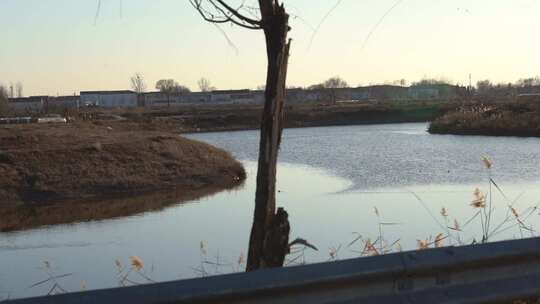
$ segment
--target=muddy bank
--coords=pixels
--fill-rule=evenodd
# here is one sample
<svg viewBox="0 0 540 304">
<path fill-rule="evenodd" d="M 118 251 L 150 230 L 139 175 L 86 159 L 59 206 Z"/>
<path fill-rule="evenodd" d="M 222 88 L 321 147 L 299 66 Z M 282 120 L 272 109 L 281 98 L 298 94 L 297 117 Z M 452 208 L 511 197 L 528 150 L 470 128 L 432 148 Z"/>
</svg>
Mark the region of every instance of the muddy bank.
<svg viewBox="0 0 540 304">
<path fill-rule="evenodd" d="M 17 206 L 42 205 L 115 196 L 130 196 L 167 189 L 194 190 L 210 187 L 228 188 L 239 184 L 246 177 L 243 167 L 226 152 L 206 144 L 183 138 L 175 134 L 161 131 L 149 131 L 133 128 L 118 129 L 110 126 L 91 124 L 73 124 L 69 125 L 37 125 L 0 127 L 0 206 Z"/>
<path fill-rule="evenodd" d="M 433 134 L 476 135 L 493 136 L 539 137 L 540 137 L 540 105 L 532 104 L 522 104 L 511 103 L 507 104 L 479 104 L 464 106 L 449 112 L 430 123 L 429 132 Z"/>
<path fill-rule="evenodd" d="M 356 102 L 331 105 L 318 105 L 286 106 L 285 111 L 285 128 L 293 128 L 323 126 L 351 125 L 391 123 L 422 122 L 430 121 L 456 106 L 450 103 L 436 102 L 403 102 L 373 103 L 362 103 Z M 126 119 L 120 123 L 128 124 L 134 122 L 147 125 L 148 128 L 161 129 L 165 128 L 174 129 L 180 132 L 201 132 L 258 129 L 260 125 L 262 108 L 258 106 L 235 105 L 216 107 L 191 107 L 187 106 L 153 110 L 149 109 L 118 110 L 113 112 Z"/>
</svg>

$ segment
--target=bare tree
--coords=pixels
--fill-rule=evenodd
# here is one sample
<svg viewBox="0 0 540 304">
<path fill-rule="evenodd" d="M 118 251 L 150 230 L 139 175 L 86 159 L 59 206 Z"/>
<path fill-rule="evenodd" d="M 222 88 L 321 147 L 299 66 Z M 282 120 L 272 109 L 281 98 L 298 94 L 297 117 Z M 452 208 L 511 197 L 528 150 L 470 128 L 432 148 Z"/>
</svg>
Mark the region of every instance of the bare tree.
<svg viewBox="0 0 540 304">
<path fill-rule="evenodd" d="M 4 114 L 7 111 L 8 107 L 8 92 L 7 88 L 2 85 L 0 85 L 0 114 Z"/>
<path fill-rule="evenodd" d="M 174 87 L 173 88 L 173 93 L 177 94 L 181 94 L 190 93 L 191 91 L 187 86 L 176 83 Z"/>
<path fill-rule="evenodd" d="M 175 88 L 178 84 L 172 79 L 161 79 L 156 82 L 156 84 L 155 88 L 166 95 L 167 97 L 167 106 L 170 107 L 170 95 L 174 92 Z"/>
<path fill-rule="evenodd" d="M 199 79 L 198 84 L 199 88 L 201 92 L 209 92 L 215 90 L 215 87 L 211 86 L 211 81 L 206 78 L 202 77 L 204 78 Z"/>
<path fill-rule="evenodd" d="M 134 91 L 138 94 L 144 93 L 146 90 L 146 84 L 143 77 L 140 73 L 136 73 L 135 75 L 131 77 L 131 86 L 133 90 Z"/>
<path fill-rule="evenodd" d="M 437 79 L 433 78 L 424 78 L 419 81 L 415 82 L 412 83 L 412 86 L 423 86 L 442 85 L 451 85 L 451 81 L 444 78 Z"/>
<path fill-rule="evenodd" d="M 15 87 L 16 92 L 16 96 L 19 98 L 23 97 L 23 84 L 21 82 L 17 82 L 16 85 L 16 89 Z"/>
<path fill-rule="evenodd" d="M 404 87 L 407 85 L 407 80 L 403 78 L 401 79 L 400 79 L 392 81 L 392 85 L 396 85 Z"/>
<path fill-rule="evenodd" d="M 156 89 L 163 93 L 167 96 L 167 99 L 168 107 L 170 107 L 170 96 L 173 94 L 178 94 L 189 93 L 190 91 L 188 87 L 179 84 L 175 81 L 172 79 L 161 79 L 156 82 Z"/>
<path fill-rule="evenodd" d="M 348 87 L 348 83 L 344 80 L 338 76 L 337 76 L 330 78 L 323 83 L 323 86 L 326 88 L 344 88 Z"/>
<path fill-rule="evenodd" d="M 342 88 L 346 88 L 348 87 L 348 83 L 344 80 L 338 76 L 337 76 L 330 78 L 323 83 L 322 85 L 324 88 L 329 90 L 331 100 L 334 105 L 337 101 L 337 89 Z"/>
<path fill-rule="evenodd" d="M 491 81 L 486 79 L 487 80 L 482 80 L 477 82 L 477 91 L 479 94 L 483 94 L 487 95 L 493 88 L 494 86 Z"/>
<path fill-rule="evenodd" d="M 5 100 L 7 100 L 8 96 L 8 91 L 6 87 L 0 84 L 0 99 Z"/>
<path fill-rule="evenodd" d="M 289 250 L 289 225 L 287 212 L 282 208 L 276 209 L 275 187 L 276 183 L 276 168 L 283 125 L 283 112 L 290 43 L 287 37 L 290 28 L 288 23 L 289 17 L 281 0 L 258 0 L 258 7 L 247 6 L 244 1 L 233 7 L 229 1 L 219 0 L 189 0 L 194 8 L 199 12 L 203 19 L 218 25 L 228 23 L 252 30 L 263 30 L 265 36 L 267 59 L 268 63 L 267 68 L 265 91 L 265 102 L 262 116 L 254 216 L 251 232 L 246 270 L 249 271 L 261 268 L 283 266 L 285 256 Z"/>
<path fill-rule="evenodd" d="M 8 97 L 10 98 L 14 98 L 15 96 L 14 92 L 14 88 L 13 83 L 10 82 L 9 91 Z"/>
</svg>

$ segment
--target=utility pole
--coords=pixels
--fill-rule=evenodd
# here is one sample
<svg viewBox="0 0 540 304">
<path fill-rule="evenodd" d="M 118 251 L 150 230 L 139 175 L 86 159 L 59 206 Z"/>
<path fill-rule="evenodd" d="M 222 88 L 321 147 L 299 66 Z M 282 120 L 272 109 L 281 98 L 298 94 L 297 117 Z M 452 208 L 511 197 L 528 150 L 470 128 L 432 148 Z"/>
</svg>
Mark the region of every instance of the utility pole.
<svg viewBox="0 0 540 304">
<path fill-rule="evenodd" d="M 472 75 L 473 74 L 469 73 L 469 102 L 472 103 L 473 92 L 472 81 Z"/>
<path fill-rule="evenodd" d="M 14 90 L 13 83 L 10 83 L 10 96 L 8 97 L 13 98 L 14 96 Z"/>
</svg>

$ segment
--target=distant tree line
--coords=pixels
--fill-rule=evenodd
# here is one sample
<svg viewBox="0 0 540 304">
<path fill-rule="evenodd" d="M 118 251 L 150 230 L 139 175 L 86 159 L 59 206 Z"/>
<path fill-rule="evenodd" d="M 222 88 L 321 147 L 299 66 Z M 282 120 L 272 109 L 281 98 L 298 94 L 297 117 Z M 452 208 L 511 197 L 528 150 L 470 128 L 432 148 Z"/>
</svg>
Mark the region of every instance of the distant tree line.
<svg viewBox="0 0 540 304">
<path fill-rule="evenodd" d="M 529 78 L 525 78 L 521 79 L 513 83 L 499 83 L 495 84 L 491 81 L 487 79 L 479 81 L 476 84 L 475 92 L 474 90 L 475 95 L 481 98 L 500 99 L 511 99 L 515 98 L 518 94 L 540 94 L 540 77 L 533 77 Z"/>
<path fill-rule="evenodd" d="M 23 83 L 19 81 L 20 82 L 14 83 L 16 84 L 10 83 L 9 87 L 3 86 L 5 85 L 0 85 L 3 94 L 9 98 L 19 98 L 24 96 L 23 93 L 24 87 Z"/>
<path fill-rule="evenodd" d="M 335 76 L 326 80 L 321 83 L 311 85 L 306 87 L 305 89 L 310 90 L 333 89 L 346 88 L 350 88 L 349 84 L 343 79 L 339 76 Z M 412 83 L 411 82 L 411 86 L 423 86 L 446 85 L 453 86 L 452 82 L 446 79 L 442 78 L 438 79 L 434 78 L 424 78 L 420 80 Z M 408 85 L 408 81 L 405 79 L 399 79 L 392 81 L 386 81 L 381 83 L 375 84 L 370 84 L 370 86 L 379 85 L 387 85 L 400 86 L 404 87 Z M 300 88 L 299 86 L 295 88 Z"/>
<path fill-rule="evenodd" d="M 180 84 L 173 79 L 160 79 L 155 83 L 155 88 L 167 96 L 168 104 L 170 107 L 170 96 L 175 95 L 189 93 L 192 91 L 186 86 Z M 146 83 L 143 76 L 139 73 L 135 73 L 130 80 L 130 84 L 133 91 L 139 94 L 146 92 Z M 216 87 L 212 86 L 211 81 L 203 77 L 198 80 L 197 84 L 201 92 L 210 92 L 216 90 Z"/>
<path fill-rule="evenodd" d="M 527 93 L 536 93 L 540 94 L 540 77 L 532 77 L 520 79 L 513 83 L 494 83 L 488 79 L 478 81 L 475 86 L 468 87 L 457 85 L 463 89 L 459 91 L 461 97 L 471 96 L 476 96 L 482 98 L 510 99 L 520 94 Z M 322 82 L 305 87 L 288 85 L 286 89 L 325 90 L 328 94 L 327 98 L 332 102 L 336 102 L 338 89 L 345 88 L 352 88 L 347 81 L 339 76 L 333 76 Z M 166 95 L 170 105 L 170 96 L 179 94 L 183 94 L 191 92 L 187 86 L 180 84 L 172 79 L 161 79 L 156 82 L 155 88 Z M 421 80 L 410 82 L 410 87 L 441 86 L 457 86 L 451 81 L 444 78 L 423 78 Z M 131 86 L 134 91 L 138 93 L 142 93 L 146 91 L 146 85 L 141 74 L 137 73 L 131 78 Z M 197 83 L 198 87 L 201 92 L 210 92 L 216 89 L 207 78 L 201 77 Z M 372 85 L 388 85 L 406 87 L 409 83 L 405 78 L 392 81 L 387 81 L 377 84 L 369 84 Z M 14 89 L 18 95 L 22 95 L 22 84 L 18 83 Z M 9 90 L 3 87 L 4 95 L 11 96 Z M 256 88 L 258 90 L 265 90 L 265 85 L 261 85 Z"/>
<path fill-rule="evenodd" d="M 450 81 L 443 78 L 439 79 L 431 78 L 425 78 L 411 84 L 411 86 L 428 86 L 447 85 L 453 85 Z"/>
</svg>

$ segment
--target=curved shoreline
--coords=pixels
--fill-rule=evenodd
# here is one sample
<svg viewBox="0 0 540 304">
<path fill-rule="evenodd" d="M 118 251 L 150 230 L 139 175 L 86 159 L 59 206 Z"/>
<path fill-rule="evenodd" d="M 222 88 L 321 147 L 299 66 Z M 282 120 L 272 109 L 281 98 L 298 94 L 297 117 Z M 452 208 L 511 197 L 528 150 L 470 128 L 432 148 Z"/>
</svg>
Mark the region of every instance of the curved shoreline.
<svg viewBox="0 0 540 304">
<path fill-rule="evenodd" d="M 125 198 L 173 189 L 186 195 L 177 196 L 176 201 L 181 201 L 188 197 L 198 197 L 240 185 L 245 178 L 244 167 L 227 152 L 204 143 L 184 138 L 174 133 L 139 130 L 115 130 L 111 127 L 92 124 L 75 124 L 71 125 L 37 125 L 0 127 L 0 216 L 2 220 L 0 231 L 13 230 L 13 221 L 9 225 L 6 217 L 9 213 L 12 219 L 17 218 L 16 213 L 27 214 L 37 214 L 49 208 L 48 212 L 62 213 L 69 219 L 70 214 L 57 208 L 80 208 L 79 203 L 83 201 L 87 205 L 111 198 Z M 88 219 L 82 216 L 82 220 Z"/>
</svg>

